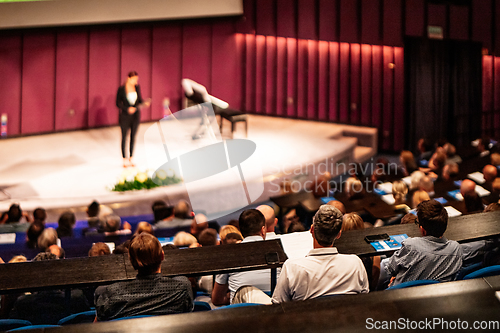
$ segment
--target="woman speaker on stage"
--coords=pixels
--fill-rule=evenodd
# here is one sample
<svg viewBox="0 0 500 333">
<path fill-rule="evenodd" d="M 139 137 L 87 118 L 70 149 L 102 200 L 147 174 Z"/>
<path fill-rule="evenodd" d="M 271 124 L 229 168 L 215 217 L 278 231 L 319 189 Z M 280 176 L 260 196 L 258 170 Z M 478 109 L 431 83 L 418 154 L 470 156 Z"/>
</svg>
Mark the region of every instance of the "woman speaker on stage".
<svg viewBox="0 0 500 333">
<path fill-rule="evenodd" d="M 124 85 L 120 86 L 117 91 L 116 104 L 120 111 L 119 118 L 119 122 L 121 129 L 121 148 L 124 167 L 131 166 L 135 166 L 132 160 L 134 146 L 136 133 L 140 122 L 140 107 L 150 105 L 150 100 L 143 101 L 141 94 L 140 87 L 138 84 L 138 75 L 136 71 L 131 71 Z M 126 137 L 130 129 L 129 158 L 126 157 Z"/>
</svg>

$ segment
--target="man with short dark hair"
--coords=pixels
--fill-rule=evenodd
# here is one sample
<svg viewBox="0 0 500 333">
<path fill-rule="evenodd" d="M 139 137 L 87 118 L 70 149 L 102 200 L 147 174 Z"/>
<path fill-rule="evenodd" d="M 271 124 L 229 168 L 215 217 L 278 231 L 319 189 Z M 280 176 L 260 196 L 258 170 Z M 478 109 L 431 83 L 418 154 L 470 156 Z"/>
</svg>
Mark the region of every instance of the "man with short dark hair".
<svg viewBox="0 0 500 333">
<path fill-rule="evenodd" d="M 406 239 L 402 244 L 402 248 L 395 252 L 393 256 L 389 259 L 385 267 L 389 274 L 393 277 L 391 285 L 396 285 L 407 281 L 420 280 L 428 280 L 449 281 L 453 280 L 457 272 L 461 269 L 463 260 L 463 251 L 459 244 L 455 241 L 449 241 L 443 235 L 446 230 L 448 221 L 448 213 L 441 203 L 435 200 L 429 200 L 421 203 L 417 206 L 417 219 L 421 233 L 423 237 L 415 237 Z"/>
<path fill-rule="evenodd" d="M 96 320 L 100 321 L 140 315 L 160 315 L 193 311 L 193 296 L 190 281 L 183 276 L 171 278 L 161 275 L 161 264 L 164 258 L 164 254 L 160 242 L 153 236 L 147 233 L 141 233 L 132 238 L 129 249 L 129 255 L 132 266 L 139 272 L 135 280 L 120 282 L 107 286 L 101 286 L 95 291 Z"/>
<path fill-rule="evenodd" d="M 369 289 L 369 282 L 366 271 L 362 262 L 356 255 L 340 255 L 334 245 L 334 241 L 340 237 L 343 218 L 342 213 L 335 207 L 328 205 L 322 205 L 314 217 L 310 231 L 313 237 L 313 248 L 306 257 L 287 260 L 283 266 L 272 299 L 273 304 L 293 300 L 302 300 L 314 298 L 326 295 L 367 293 Z"/>
<path fill-rule="evenodd" d="M 212 293 L 212 301 L 214 305 L 222 305 L 232 303 L 235 295 L 239 288 L 248 285 L 253 286 L 265 292 L 270 292 L 270 283 L 271 277 L 269 268 L 264 270 L 258 270 L 242 272 L 217 275 Z M 265 240 L 266 235 L 265 218 L 261 212 L 255 209 L 247 209 L 239 216 L 239 224 L 240 230 L 244 238 L 243 243 Z M 229 299 L 227 296 L 228 289 L 230 292 Z"/>
</svg>

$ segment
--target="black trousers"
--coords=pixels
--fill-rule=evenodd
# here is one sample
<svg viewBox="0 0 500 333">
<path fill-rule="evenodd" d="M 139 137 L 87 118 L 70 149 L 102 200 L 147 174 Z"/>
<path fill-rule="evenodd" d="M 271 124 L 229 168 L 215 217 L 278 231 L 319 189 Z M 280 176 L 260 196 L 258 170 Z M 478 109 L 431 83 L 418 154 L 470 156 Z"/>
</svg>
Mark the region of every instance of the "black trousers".
<svg viewBox="0 0 500 333">
<path fill-rule="evenodd" d="M 121 129 L 121 145 L 122 157 L 126 159 L 126 137 L 130 129 L 130 137 L 129 150 L 130 154 L 129 157 L 133 157 L 133 153 L 135 138 L 140 121 L 140 111 L 138 110 L 133 114 L 128 114 L 128 112 L 120 112 L 119 117 L 119 122 Z"/>
</svg>

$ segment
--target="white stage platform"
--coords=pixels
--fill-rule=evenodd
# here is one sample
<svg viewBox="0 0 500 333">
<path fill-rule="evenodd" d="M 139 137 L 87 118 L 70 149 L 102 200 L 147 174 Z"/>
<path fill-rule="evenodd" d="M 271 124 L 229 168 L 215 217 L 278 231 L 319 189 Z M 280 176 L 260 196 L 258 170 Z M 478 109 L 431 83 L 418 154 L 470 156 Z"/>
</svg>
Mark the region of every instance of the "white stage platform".
<svg viewBox="0 0 500 333">
<path fill-rule="evenodd" d="M 186 187 L 182 184 L 175 185 L 148 190 L 120 193 L 109 190 L 123 172 L 120 144 L 120 129 L 116 127 L 6 139 L 0 140 L 1 153 L 2 159 L 0 165 L 0 211 L 6 211 L 12 202 L 20 203 L 23 209 L 30 211 L 37 207 L 43 207 L 47 209 L 85 206 L 95 199 L 104 204 L 142 200 L 164 199 L 166 195 L 172 200 L 187 196 Z M 322 172 L 321 165 L 330 169 L 338 162 L 348 163 L 367 159 L 376 153 L 377 129 L 316 122 L 248 115 L 248 139 L 256 144 L 255 156 L 260 162 L 266 188 L 259 200 L 263 201 L 274 195 L 278 195 L 277 189 L 284 178 L 293 179 L 302 183 L 308 178 Z M 138 171 L 147 169 L 144 134 L 153 123 L 142 123 L 137 136 L 134 158 Z M 239 124 L 233 138 L 244 138 L 243 125 Z M 223 138 L 231 132 L 226 121 Z M 184 119 L 180 122 L 200 122 L 195 119 Z"/>
</svg>

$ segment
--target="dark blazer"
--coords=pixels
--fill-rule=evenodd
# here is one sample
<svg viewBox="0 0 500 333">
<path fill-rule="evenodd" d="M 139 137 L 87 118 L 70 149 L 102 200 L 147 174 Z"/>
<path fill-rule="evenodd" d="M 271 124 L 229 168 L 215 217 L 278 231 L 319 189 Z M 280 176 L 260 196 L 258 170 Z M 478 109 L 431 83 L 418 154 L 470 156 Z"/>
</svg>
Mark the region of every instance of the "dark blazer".
<svg viewBox="0 0 500 333">
<path fill-rule="evenodd" d="M 132 106 L 137 108 L 143 101 L 141 93 L 140 86 L 138 85 L 135 86 L 137 93 L 137 99 L 134 105 L 130 105 L 128 101 L 126 96 L 125 85 L 123 85 L 118 88 L 116 99 L 116 105 L 120 110 L 122 112 L 126 114 L 127 114 L 128 110 L 128 108 Z"/>
</svg>

